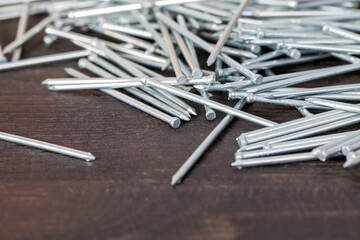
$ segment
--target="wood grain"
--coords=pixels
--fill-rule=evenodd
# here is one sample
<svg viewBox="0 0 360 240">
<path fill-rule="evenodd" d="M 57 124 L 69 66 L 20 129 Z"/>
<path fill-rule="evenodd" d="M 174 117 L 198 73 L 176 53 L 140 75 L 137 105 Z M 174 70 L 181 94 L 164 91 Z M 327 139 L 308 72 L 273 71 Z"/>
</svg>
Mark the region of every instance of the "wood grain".
<svg viewBox="0 0 360 240">
<path fill-rule="evenodd" d="M 198 112 L 198 116 L 175 131 L 162 122 L 97 91 L 63 92 L 51 92 L 39 83 L 47 77 L 66 77 L 62 67 L 76 67 L 76 60 L 0 73 L 0 130 L 92 152 L 98 158 L 92 164 L 55 154 L 0 141 L 0 239 L 106 239 L 111 240 L 126 239 L 287 239 L 360 239 L 360 174 L 359 167 L 345 170 L 341 167 L 343 158 L 325 163 L 311 162 L 237 170 L 229 166 L 238 147 L 235 138 L 240 134 L 260 127 L 243 120 L 236 119 L 214 144 L 181 185 L 173 189 L 170 184 L 171 176 L 183 162 L 220 121 L 225 114 L 218 113 L 218 118 L 210 123 L 205 119 L 203 107 L 192 104 Z M 254 104 L 246 107 L 246 111 L 274 121 L 281 122 L 301 117 L 293 108 Z M 65 40 L 59 40 L 50 48 L 43 47 L 41 34 L 24 46 L 23 58 L 27 58 L 78 49 Z M 333 85 L 358 82 L 358 72 L 309 83 L 303 86 Z M 0 22 L 0 42 L 4 47 L 15 38 L 17 20 Z M 338 60 L 330 59 L 301 66 L 278 69 L 278 73 L 341 64 Z M 224 95 L 218 95 L 217 100 L 233 105 Z M 31 26 L 42 18 L 31 17 Z M 207 54 L 202 54 L 203 62 L 207 58 Z"/>
</svg>

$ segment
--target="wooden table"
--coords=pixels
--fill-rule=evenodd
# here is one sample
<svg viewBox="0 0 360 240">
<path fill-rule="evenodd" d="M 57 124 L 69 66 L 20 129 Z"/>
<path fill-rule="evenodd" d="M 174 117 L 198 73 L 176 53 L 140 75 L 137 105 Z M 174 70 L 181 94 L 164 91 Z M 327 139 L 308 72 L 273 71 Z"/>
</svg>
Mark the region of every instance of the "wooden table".
<svg viewBox="0 0 360 240">
<path fill-rule="evenodd" d="M 97 91 L 50 92 L 40 82 L 46 78 L 66 77 L 62 67 L 76 67 L 76 60 L 0 73 L 0 101 L 1 131 L 29 137 L 92 152 L 98 159 L 91 163 L 6 142 L 0 142 L 0 239 L 110 239 L 289 239 L 360 239 L 360 168 L 342 169 L 343 158 L 325 163 L 315 161 L 311 162 L 238 170 L 230 166 L 235 152 L 238 148 L 235 138 L 243 133 L 260 127 L 256 125 L 239 119 L 234 121 L 206 153 L 182 184 L 174 188 L 170 184 L 171 176 L 218 123 L 224 117 L 224 113 L 217 113 L 218 117 L 212 122 L 205 120 L 203 107 L 193 104 L 199 115 L 176 130 L 160 121 Z M 247 112 L 281 123 L 302 116 L 293 108 L 254 104 L 245 108 Z M 45 55 L 78 49 L 66 40 L 59 40 L 50 48 L 43 47 L 41 34 L 24 46 L 23 58 Z M 358 82 L 358 72 L 308 83 L 304 86 L 332 85 Z M 17 20 L 0 22 L 0 41 L 3 47 L 15 38 Z M 331 59 L 301 66 L 278 69 L 279 73 L 334 65 L 342 62 Z M 225 95 L 219 95 L 217 99 L 230 105 L 236 103 L 227 101 Z M 34 25 L 42 17 L 32 17 L 29 25 Z"/>
</svg>

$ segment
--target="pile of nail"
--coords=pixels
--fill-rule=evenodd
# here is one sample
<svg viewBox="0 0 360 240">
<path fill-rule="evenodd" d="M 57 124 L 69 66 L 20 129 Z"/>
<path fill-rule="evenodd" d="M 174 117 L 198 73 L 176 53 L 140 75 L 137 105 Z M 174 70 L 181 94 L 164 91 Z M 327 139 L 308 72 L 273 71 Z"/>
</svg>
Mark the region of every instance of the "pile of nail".
<svg viewBox="0 0 360 240">
<path fill-rule="evenodd" d="M 197 114 L 194 108 L 179 98 L 204 105 L 207 120 L 216 119 L 215 109 L 228 114 L 210 134 L 172 177 L 171 184 L 178 184 L 206 150 L 235 116 L 265 127 L 240 135 L 237 140 L 240 148 L 235 154 L 235 161 L 231 165 L 238 168 L 314 160 L 324 161 L 332 157 L 347 156 L 343 167 L 351 167 L 360 162 L 360 131 L 348 131 L 332 134 L 328 133 L 360 122 L 360 107 L 350 102 L 360 102 L 359 84 L 336 85 L 311 88 L 300 88 L 295 85 L 360 70 L 360 59 L 353 55 L 360 55 L 360 12 L 358 8 L 359 0 L 223 0 L 219 1 L 189 0 L 125 1 L 119 0 L 93 1 L 79 1 L 3 0 L 0 4 L 0 20 L 20 17 L 16 39 L 4 48 L 0 57 L 5 62 L 4 54 L 12 54 L 12 62 L 0 64 L 0 71 L 79 58 L 78 67 L 97 76 L 92 77 L 72 68 L 64 69 L 71 78 L 46 79 L 42 83 L 52 91 L 97 90 L 163 121 L 176 128 Z M 33 37 L 45 30 L 44 42 L 49 48 L 58 41 L 69 40 L 82 50 L 28 59 L 21 59 L 21 47 Z M 241 110 L 244 105 L 256 102 L 294 107 L 304 117 L 279 124 Z M 329 58 L 336 58 L 344 61 L 343 65 L 275 75 L 274 68 L 321 61 Z M 212 95 L 227 93 L 230 100 L 240 99 L 234 108 L 215 101 Z M 32 28 L 25 30 L 28 16 L 45 13 L 49 15 Z M 94 160 L 93 155 L 70 154 L 68 148 L 65 154 L 89 160 Z M 166 71 L 175 77 L 164 77 L 159 70 Z M 43 149 L 63 153 L 52 146 Z M 27 138 L 17 143 L 32 145 Z M 202 51 L 207 58 L 201 58 L 197 54 Z M 16 136 L 1 139 L 15 141 Z"/>
</svg>

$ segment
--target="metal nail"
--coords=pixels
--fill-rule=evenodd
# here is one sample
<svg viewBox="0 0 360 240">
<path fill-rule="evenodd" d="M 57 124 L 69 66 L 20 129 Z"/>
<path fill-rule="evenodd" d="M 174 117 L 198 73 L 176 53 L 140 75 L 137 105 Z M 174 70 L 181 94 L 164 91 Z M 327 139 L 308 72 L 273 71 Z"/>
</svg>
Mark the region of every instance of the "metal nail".
<svg viewBox="0 0 360 240">
<path fill-rule="evenodd" d="M 360 107 L 356 105 L 340 102 L 329 100 L 323 99 L 309 98 L 305 99 L 305 100 L 313 104 L 323 106 L 329 107 L 334 109 L 352 112 L 360 113 Z"/>
<path fill-rule="evenodd" d="M 186 174 L 199 159 L 203 154 L 210 146 L 220 134 L 230 123 L 232 121 L 233 117 L 233 116 L 229 114 L 224 117 L 224 118 L 216 127 L 205 139 L 191 155 L 183 164 L 176 173 L 172 176 L 171 183 L 172 185 L 179 184 Z M 234 107 L 234 109 L 240 109 L 245 105 L 246 101 L 243 99 L 238 102 Z"/>
<path fill-rule="evenodd" d="M 242 168 L 249 167 L 264 166 L 271 165 L 275 165 L 289 163 L 301 162 L 315 160 L 318 158 L 312 153 L 299 153 L 297 154 L 290 154 L 286 155 L 276 156 L 267 157 L 250 159 L 238 160 L 232 163 L 231 165 L 240 169 Z"/>
<path fill-rule="evenodd" d="M 86 161 L 90 161 L 95 160 L 95 158 L 91 153 L 87 152 L 80 151 L 75 149 L 65 147 L 49 143 L 28 138 L 2 132 L 0 132 L 0 139 L 2 140 L 11 142 L 32 147 L 57 153 L 85 160 Z"/>
<path fill-rule="evenodd" d="M 74 59 L 76 59 L 88 56 L 90 52 L 86 50 L 80 50 L 76 51 L 68 52 L 56 54 L 44 56 L 31 58 L 20 60 L 16 62 L 10 62 L 2 64 L 0 64 L 0 71 L 4 71 L 9 70 L 26 67 L 43 64 L 53 63 L 56 62 L 69 60 Z"/>
<path fill-rule="evenodd" d="M 174 72 L 176 76 L 177 80 L 179 84 L 183 84 L 186 82 L 186 78 L 183 74 L 180 67 L 176 53 L 173 45 L 170 39 L 168 31 L 166 27 L 162 25 L 160 27 L 164 38 L 169 56 L 170 57 Z"/>
<path fill-rule="evenodd" d="M 215 61 L 220 52 L 221 48 L 223 47 L 229 36 L 231 32 L 245 8 L 248 4 L 251 1 L 249 0 L 243 0 L 240 4 L 236 11 L 233 15 L 225 29 L 221 36 L 217 42 L 215 47 L 213 49 L 208 59 L 207 60 L 207 64 L 208 66 L 212 65 Z"/>
</svg>

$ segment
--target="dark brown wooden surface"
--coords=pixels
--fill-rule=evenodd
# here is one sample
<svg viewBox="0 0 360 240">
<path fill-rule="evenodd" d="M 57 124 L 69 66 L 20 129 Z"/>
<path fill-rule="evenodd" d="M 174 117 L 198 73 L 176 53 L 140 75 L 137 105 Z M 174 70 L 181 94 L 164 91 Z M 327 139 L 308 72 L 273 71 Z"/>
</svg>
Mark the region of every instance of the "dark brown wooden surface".
<svg viewBox="0 0 360 240">
<path fill-rule="evenodd" d="M 66 77 L 62 67 L 76 67 L 76 60 L 18 70 L 0 72 L 0 131 L 16 134 L 92 152 L 98 159 L 91 163 L 6 142 L 0 142 L 0 239 L 151 239 L 356 239 L 360 239 L 360 168 L 342 169 L 342 159 L 325 163 L 312 162 L 238 170 L 230 167 L 234 153 L 238 147 L 235 138 L 242 133 L 259 127 L 240 119 L 235 120 L 206 153 L 182 184 L 174 188 L 170 184 L 171 176 L 223 117 L 221 112 L 213 122 L 205 120 L 203 106 L 193 104 L 199 115 L 175 131 L 162 122 L 97 91 L 65 92 L 51 92 L 39 83 L 47 77 Z M 273 121 L 281 122 L 301 117 L 299 113 L 291 108 L 254 104 L 245 110 Z M 23 58 L 27 58 L 77 49 L 67 41 L 61 39 L 48 49 L 41 43 L 42 36 L 38 36 L 25 45 Z M 0 42 L 4 47 L 15 38 L 17 20 L 0 22 Z M 327 85 L 358 82 L 359 72 L 314 82 L 305 86 Z M 337 64 L 342 63 L 333 59 L 279 70 L 285 72 Z M 42 18 L 32 16 L 30 26 Z M 223 95 L 220 100 L 227 99 Z"/>
</svg>

